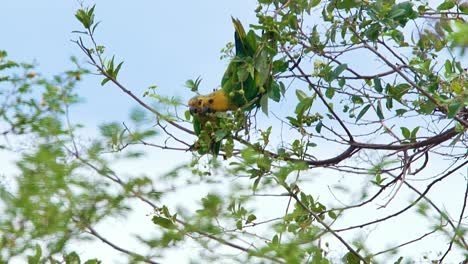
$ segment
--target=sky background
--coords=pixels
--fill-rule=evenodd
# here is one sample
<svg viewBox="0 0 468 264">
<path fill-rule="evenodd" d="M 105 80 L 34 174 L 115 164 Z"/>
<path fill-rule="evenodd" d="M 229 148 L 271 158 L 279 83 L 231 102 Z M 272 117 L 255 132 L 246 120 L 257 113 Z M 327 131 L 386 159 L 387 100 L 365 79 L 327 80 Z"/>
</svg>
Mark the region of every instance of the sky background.
<svg viewBox="0 0 468 264">
<path fill-rule="evenodd" d="M 123 60 L 124 64 L 119 76 L 120 80 L 137 95 L 141 95 L 150 85 L 157 85 L 161 93 L 180 97 L 184 102 L 194 95 L 183 85 L 187 79 L 194 79 L 199 76 L 203 78 L 201 92 L 208 92 L 219 86 L 227 61 L 220 60 L 220 50 L 233 39 L 231 16 L 239 18 L 245 26 L 256 21 L 254 10 L 256 1 L 240 0 L 219 1 L 213 0 L 199 1 L 96 1 L 96 20 L 101 22 L 96 32 L 98 42 L 106 47 L 106 54 L 116 54 L 116 60 Z M 3 1 L 0 18 L 0 49 L 6 50 L 11 60 L 28 62 L 35 61 L 39 64 L 38 72 L 49 76 L 73 68 L 68 58 L 75 55 L 80 61 L 84 61 L 84 57 L 78 47 L 70 41 L 78 37 L 72 30 L 82 30 L 81 25 L 73 16 L 80 3 L 76 1 L 50 0 L 38 1 L 14 0 L 16 1 Z M 104 122 L 127 120 L 129 110 L 135 106 L 134 102 L 110 84 L 103 87 L 99 84 L 102 78 L 89 76 L 79 86 L 78 91 L 84 102 L 71 111 L 71 118 L 77 122 L 86 124 L 90 139 L 96 131 L 96 126 Z M 151 230 L 154 226 L 150 221 L 152 211 L 135 205 L 135 212 L 127 219 L 117 219 L 111 220 L 97 227 L 99 231 L 117 241 L 129 241 L 125 234 L 129 231 Z M 119 164 L 119 170 L 129 173 L 143 167 L 149 173 L 163 173 L 184 160 L 190 160 L 190 153 L 169 152 L 163 156 L 154 155 L 139 164 Z M 125 262 L 121 255 L 100 242 L 79 244 L 77 251 L 85 256 L 101 258 L 105 263 L 116 262 Z M 399 222 L 388 228 L 388 237 L 372 238 L 384 245 L 390 245 L 393 240 L 391 234 L 411 234 L 418 231 L 413 225 L 405 226 Z M 448 179 L 440 189 L 435 188 L 434 199 L 462 193 L 462 181 Z M 191 250 L 197 249 L 189 244 L 186 248 L 169 251 L 164 260 L 168 263 L 186 263 Z M 359 183 L 362 179 L 346 179 L 339 175 L 331 175 L 325 182 L 311 182 L 311 191 L 323 189 L 328 185 L 338 182 Z M 350 216 L 350 223 L 359 221 L 367 213 L 358 211 L 355 216 Z M 423 242 L 419 252 L 424 252 L 424 246 L 432 249 L 436 239 Z M 208 190 L 201 188 L 187 190 L 186 195 L 204 193 Z M 273 105 L 272 110 L 290 106 L 287 101 Z M 460 204 L 455 203 L 442 205 L 446 208 L 460 209 Z M 129 242 L 125 247 L 138 251 L 138 245 Z M 323 193 L 322 197 L 325 201 L 332 198 L 330 193 Z M 388 209 L 400 208 L 400 204 L 396 201 Z M 270 209 L 275 209 L 274 205 L 263 208 L 266 215 Z M 402 195 L 401 202 L 405 202 L 411 197 Z M 323 149 L 321 153 L 329 153 L 334 149 Z M 0 163 L 8 163 L 4 156 Z M 452 197 L 459 202 L 461 197 Z M 320 173 L 312 171 L 312 176 Z M 445 250 L 445 243 L 440 246 Z M 84 2 L 85 6 L 91 2 Z"/>
</svg>

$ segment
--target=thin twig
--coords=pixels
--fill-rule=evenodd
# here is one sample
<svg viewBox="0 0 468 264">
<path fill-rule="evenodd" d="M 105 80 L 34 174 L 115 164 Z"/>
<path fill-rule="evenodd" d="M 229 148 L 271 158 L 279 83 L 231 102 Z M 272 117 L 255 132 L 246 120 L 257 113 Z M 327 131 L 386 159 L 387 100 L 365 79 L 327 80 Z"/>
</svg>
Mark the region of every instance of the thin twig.
<svg viewBox="0 0 468 264">
<path fill-rule="evenodd" d="M 442 257 L 440 258 L 439 263 L 441 263 L 448 254 L 450 251 L 452 247 L 458 232 L 462 222 L 464 213 L 467 206 L 468 194 L 468 178 L 467 180 L 466 189 L 464 195 L 464 201 L 460 215 L 458 221 L 457 227 L 454 231 L 454 234 L 451 240 L 450 241 L 448 249 L 446 251 Z M 468 247 L 466 247 L 466 242 L 465 245 L 465 249 L 467 249 L 468 251 Z"/>
<path fill-rule="evenodd" d="M 159 262 L 156 262 L 149 259 L 139 254 L 123 248 L 118 246 L 107 239 L 98 233 L 95 229 L 90 226 L 89 226 L 85 229 L 87 229 L 87 233 L 88 233 L 96 237 L 104 243 L 110 246 L 116 250 L 120 252 L 124 253 L 132 257 L 140 260 L 144 260 L 144 262 L 152 264 L 159 264 Z"/>
</svg>

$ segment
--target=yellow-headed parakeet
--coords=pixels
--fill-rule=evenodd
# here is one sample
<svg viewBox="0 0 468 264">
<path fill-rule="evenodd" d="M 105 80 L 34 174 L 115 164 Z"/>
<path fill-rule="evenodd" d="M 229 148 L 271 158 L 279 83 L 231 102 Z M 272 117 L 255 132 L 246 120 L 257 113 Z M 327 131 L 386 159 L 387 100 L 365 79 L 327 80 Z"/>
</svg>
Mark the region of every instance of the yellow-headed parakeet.
<svg viewBox="0 0 468 264">
<path fill-rule="evenodd" d="M 225 72 L 221 81 L 221 89 L 213 92 L 207 95 L 199 95 L 190 99 L 188 103 L 190 112 L 193 117 L 194 132 L 199 138 L 199 143 L 203 140 L 205 145 L 209 145 L 209 148 L 214 155 L 218 154 L 221 141 L 230 131 L 226 132 L 226 128 L 220 128 L 220 122 L 225 116 L 221 117 L 215 113 L 241 109 L 246 111 L 260 106 L 261 101 L 263 110 L 265 110 L 268 96 L 273 86 L 276 86 L 275 99 L 279 100 L 279 85 L 273 81 L 272 72 L 272 56 L 276 54 L 276 50 L 267 46 L 269 39 L 263 39 L 256 34 L 253 30 L 246 32 L 239 20 L 232 18 L 235 30 L 235 55 L 231 60 Z M 212 141 L 209 143 L 204 141 L 203 138 Z"/>
</svg>

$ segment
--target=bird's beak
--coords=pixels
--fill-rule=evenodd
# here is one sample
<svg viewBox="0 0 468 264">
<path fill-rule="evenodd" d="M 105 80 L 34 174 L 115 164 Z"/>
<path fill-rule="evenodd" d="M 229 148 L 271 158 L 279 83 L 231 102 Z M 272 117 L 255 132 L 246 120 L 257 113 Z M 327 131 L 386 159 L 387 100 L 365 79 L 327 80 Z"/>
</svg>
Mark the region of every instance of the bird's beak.
<svg viewBox="0 0 468 264">
<path fill-rule="evenodd" d="M 213 109 L 209 108 L 211 107 L 204 106 L 202 109 L 202 113 L 204 114 L 207 113 L 214 113 Z"/>
<path fill-rule="evenodd" d="M 193 114 L 191 115 L 196 114 L 198 113 L 198 109 L 195 107 L 190 107 L 189 110 L 190 114 Z"/>
</svg>

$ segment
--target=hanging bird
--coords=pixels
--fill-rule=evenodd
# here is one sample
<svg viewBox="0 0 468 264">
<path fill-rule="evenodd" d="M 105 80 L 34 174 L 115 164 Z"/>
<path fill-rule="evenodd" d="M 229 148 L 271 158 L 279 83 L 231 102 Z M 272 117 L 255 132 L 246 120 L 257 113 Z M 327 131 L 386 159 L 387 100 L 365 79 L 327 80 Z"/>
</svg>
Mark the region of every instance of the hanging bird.
<svg viewBox="0 0 468 264">
<path fill-rule="evenodd" d="M 243 110 L 249 110 L 259 105 L 259 100 L 269 89 L 273 81 L 271 73 L 272 61 L 271 55 L 266 51 L 265 44 L 259 36 L 258 37 L 252 29 L 247 34 L 242 25 L 238 19 L 232 19 L 235 29 L 235 48 L 236 54 L 229 64 L 223 76 L 221 83 L 221 89 L 207 95 L 201 95 L 191 98 L 188 103 L 191 114 L 200 114 L 219 112 L 224 112 L 241 108 L 246 108 Z"/>
<path fill-rule="evenodd" d="M 247 111 L 260 106 L 260 100 L 262 96 L 266 96 L 273 83 L 272 70 L 272 54 L 265 49 L 267 43 L 252 30 L 246 33 L 244 28 L 238 19 L 231 18 L 235 29 L 235 55 L 231 60 L 225 72 L 221 81 L 221 89 L 215 91 L 207 95 L 199 95 L 190 99 L 188 103 L 190 113 L 193 117 L 194 132 L 200 138 L 203 133 L 203 138 L 210 140 L 209 147 L 214 155 L 218 153 L 222 138 L 213 136 L 219 129 L 219 122 L 221 117 L 217 116 L 215 113 L 231 111 L 239 109 Z M 211 135 L 207 135 L 203 132 L 207 127 L 207 123 Z M 226 134 L 225 132 L 221 133 L 217 134 Z"/>
</svg>

